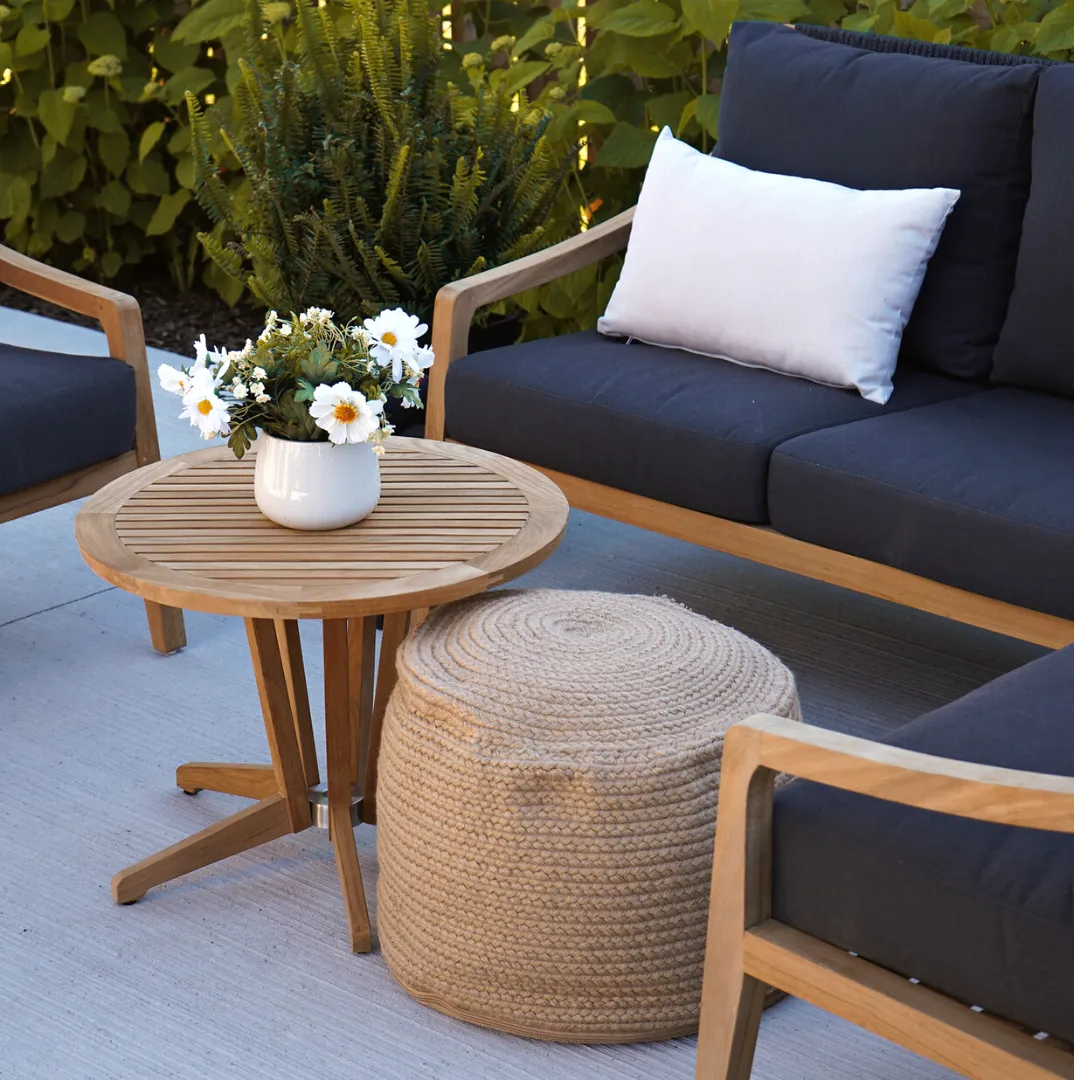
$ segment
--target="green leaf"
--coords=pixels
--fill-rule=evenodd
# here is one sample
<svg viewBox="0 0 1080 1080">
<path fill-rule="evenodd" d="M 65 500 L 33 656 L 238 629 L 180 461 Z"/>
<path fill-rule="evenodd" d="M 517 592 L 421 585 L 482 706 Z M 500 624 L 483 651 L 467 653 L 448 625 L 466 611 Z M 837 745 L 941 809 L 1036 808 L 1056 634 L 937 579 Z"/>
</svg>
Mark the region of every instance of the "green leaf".
<svg viewBox="0 0 1080 1080">
<path fill-rule="evenodd" d="M 96 56 L 114 55 L 123 60 L 127 55 L 127 34 L 123 25 L 115 15 L 108 11 L 97 11 L 87 21 L 79 23 L 76 29 L 77 36 L 89 53 Z"/>
<path fill-rule="evenodd" d="M 694 116 L 703 129 L 711 136 L 715 138 L 718 130 L 720 107 L 720 94 L 702 94 L 695 99 L 694 106 Z"/>
<path fill-rule="evenodd" d="M 657 0 L 634 0 L 629 4 L 613 11 L 601 20 L 598 25 L 601 30 L 636 37 L 649 37 L 670 32 L 675 21 L 675 13 L 671 8 Z"/>
<path fill-rule="evenodd" d="M 896 11 L 894 18 L 893 31 L 895 35 L 907 39 L 934 42 L 939 27 L 929 20 L 917 18 L 908 11 Z"/>
<path fill-rule="evenodd" d="M 63 144 L 67 142 L 77 110 L 77 106 L 64 100 L 62 88 L 42 91 L 38 100 L 38 116 L 46 130 L 58 143 Z"/>
<path fill-rule="evenodd" d="M 233 30 L 245 24 L 246 18 L 243 0 L 208 0 L 198 5 L 187 15 L 183 18 L 173 31 L 172 38 L 178 42 L 191 42 L 195 43 L 218 39 Z"/>
<path fill-rule="evenodd" d="M 197 95 L 204 90 L 215 81 L 215 76 L 210 70 L 193 66 L 181 70 L 170 77 L 166 82 L 164 88 L 164 95 L 166 103 L 172 105 L 177 105 L 183 102 L 186 93 L 190 92 Z"/>
<path fill-rule="evenodd" d="M 86 223 L 85 217 L 82 213 L 72 210 L 64 214 L 57 223 L 56 232 L 57 237 L 64 243 L 72 243 L 83 235 Z"/>
<path fill-rule="evenodd" d="M 317 346 L 302 358 L 299 365 L 302 375 L 311 383 L 315 385 L 322 383 L 332 383 L 338 373 L 338 366 L 331 355 Z"/>
<path fill-rule="evenodd" d="M 32 207 L 32 191 L 29 181 L 23 176 L 0 172 L 0 219 L 7 219 L 20 226 L 28 216 Z"/>
<path fill-rule="evenodd" d="M 689 91 L 679 91 L 654 97 L 647 101 L 646 106 L 650 122 L 660 128 L 669 127 L 674 131 L 679 128 L 681 115 L 688 102 L 693 99 L 693 94 Z"/>
<path fill-rule="evenodd" d="M 1034 45 L 1036 52 L 1046 54 L 1074 49 L 1074 7 L 1073 0 L 1067 0 L 1064 4 L 1050 10 L 1040 22 Z"/>
<path fill-rule="evenodd" d="M 138 161 L 141 164 L 148 154 L 156 145 L 165 129 L 165 124 L 161 121 L 157 121 L 147 126 L 142 135 L 139 142 L 138 153 Z"/>
<path fill-rule="evenodd" d="M 743 0 L 739 7 L 738 19 L 743 20 L 765 20 L 781 22 L 787 21 L 804 16 L 809 13 L 809 9 L 803 0 Z"/>
<path fill-rule="evenodd" d="M 538 77 L 546 73 L 551 65 L 545 61 L 527 61 L 513 64 L 506 72 L 505 77 L 500 87 L 501 91 L 509 97 L 526 87 Z"/>
<path fill-rule="evenodd" d="M 552 14 L 538 19 L 526 33 L 519 37 L 514 46 L 513 55 L 516 59 L 533 47 L 552 38 L 554 34 L 556 16 Z"/>
<path fill-rule="evenodd" d="M 44 49 L 49 44 L 50 34 L 47 29 L 32 25 L 24 25 L 19 31 L 15 39 L 14 48 L 15 57 L 26 56 Z"/>
<path fill-rule="evenodd" d="M 53 22 L 58 22 L 67 18 L 73 9 L 75 0 L 44 0 L 43 7 L 43 12 L 46 19 Z"/>
<path fill-rule="evenodd" d="M 690 27 L 718 46 L 722 45 L 728 38 L 732 24 L 739 12 L 739 0 L 683 0 L 683 14 Z"/>
<path fill-rule="evenodd" d="M 185 189 L 181 189 L 173 193 L 162 196 L 158 205 L 145 230 L 147 236 L 161 235 L 169 232 L 178 216 L 191 199 L 191 192 Z"/>
<path fill-rule="evenodd" d="M 130 142 L 126 132 L 119 130 L 100 135 L 97 142 L 98 150 L 98 155 L 112 175 L 117 177 L 121 175 L 128 163 L 130 152 Z"/>
<path fill-rule="evenodd" d="M 202 50 L 198 43 L 182 43 L 167 34 L 163 33 L 153 37 L 153 54 L 154 62 L 160 67 L 170 72 L 176 72 L 193 65 L 199 57 Z"/>
<path fill-rule="evenodd" d="M 676 43 L 677 32 L 663 37 L 639 38 L 624 36 L 614 36 L 615 47 L 612 58 L 626 65 L 634 74 L 647 78 L 680 78 L 694 55 L 686 42 Z"/>
<path fill-rule="evenodd" d="M 575 102 L 561 111 L 548 129 L 549 137 L 555 140 L 567 138 L 576 139 L 578 126 L 582 123 L 614 124 L 617 118 L 608 107 L 601 102 L 589 99 L 583 99 Z"/>
<path fill-rule="evenodd" d="M 123 257 L 117 251 L 109 251 L 102 256 L 101 265 L 102 270 L 106 277 L 115 277 L 123 265 Z"/>
<path fill-rule="evenodd" d="M 120 180 L 113 180 L 102 187 L 97 196 L 97 204 L 109 212 L 120 218 L 126 218 L 130 209 L 132 200 L 130 191 Z"/>
<path fill-rule="evenodd" d="M 191 154 L 185 154 L 178 159 L 174 172 L 177 182 L 182 186 L 189 189 L 194 189 L 196 185 L 196 178 L 194 158 Z"/>
<path fill-rule="evenodd" d="M 651 156 L 653 146 L 658 134 L 650 130 L 636 127 L 620 120 L 605 139 L 593 162 L 597 167 L 624 168 L 636 168 L 647 164 Z"/>
<path fill-rule="evenodd" d="M 72 155 L 69 151 L 63 151 L 43 169 L 39 183 L 38 193 L 41 198 L 51 198 L 67 194 L 78 188 L 86 172 L 87 162 L 85 157 Z"/>
</svg>

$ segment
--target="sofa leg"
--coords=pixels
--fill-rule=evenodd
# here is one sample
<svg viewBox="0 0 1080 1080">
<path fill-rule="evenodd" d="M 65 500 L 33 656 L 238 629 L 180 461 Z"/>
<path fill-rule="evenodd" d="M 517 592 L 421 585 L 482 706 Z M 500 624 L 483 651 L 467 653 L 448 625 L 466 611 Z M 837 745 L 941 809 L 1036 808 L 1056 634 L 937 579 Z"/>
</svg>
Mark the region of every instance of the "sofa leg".
<svg viewBox="0 0 1080 1080">
<path fill-rule="evenodd" d="M 145 604 L 153 647 L 159 652 L 165 654 L 176 652 L 187 644 L 182 609 L 166 606 L 147 600 Z"/>
</svg>

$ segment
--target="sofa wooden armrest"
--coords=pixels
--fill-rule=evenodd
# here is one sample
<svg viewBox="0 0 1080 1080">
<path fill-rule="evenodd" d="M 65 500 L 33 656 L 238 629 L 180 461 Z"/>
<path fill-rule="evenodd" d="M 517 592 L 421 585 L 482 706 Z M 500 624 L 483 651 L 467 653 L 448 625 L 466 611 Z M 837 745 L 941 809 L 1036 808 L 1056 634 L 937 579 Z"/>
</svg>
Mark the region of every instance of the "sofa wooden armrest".
<svg viewBox="0 0 1080 1080">
<path fill-rule="evenodd" d="M 772 818 L 774 779 L 778 772 L 908 806 L 989 822 L 1067 833 L 1073 832 L 1073 779 L 954 761 L 881 744 L 774 717 L 756 716 L 733 726 L 725 736 L 708 929 L 696 1080 L 748 1080 L 766 986 L 776 986 L 963 1074 L 981 1080 L 1039 1080 L 1072 1076 L 1073 1055 L 1049 1040 L 1040 1042 L 1008 1022 L 994 1018 L 771 918 Z"/>
<path fill-rule="evenodd" d="M 138 301 L 132 296 L 47 265 L 0 244 L 0 283 L 98 321 L 105 334 L 110 356 L 131 366 L 134 378 L 136 401 L 134 440 L 131 450 L 112 458 L 0 497 L 0 523 L 91 494 L 118 476 L 161 459 L 143 327 Z M 147 602 L 146 607 L 153 645 L 160 653 L 174 652 L 186 643 L 182 611 Z"/>
<path fill-rule="evenodd" d="M 445 436 L 444 390 L 447 370 L 452 362 L 467 353 L 469 328 L 476 310 L 483 305 L 508 298 L 526 289 L 547 283 L 597 261 L 624 248 L 628 240 L 634 212 L 634 207 L 572 238 L 509 263 L 444 286 L 436 296 L 433 325 L 434 362 L 429 372 L 426 407 L 426 438 L 442 440 Z"/>
</svg>

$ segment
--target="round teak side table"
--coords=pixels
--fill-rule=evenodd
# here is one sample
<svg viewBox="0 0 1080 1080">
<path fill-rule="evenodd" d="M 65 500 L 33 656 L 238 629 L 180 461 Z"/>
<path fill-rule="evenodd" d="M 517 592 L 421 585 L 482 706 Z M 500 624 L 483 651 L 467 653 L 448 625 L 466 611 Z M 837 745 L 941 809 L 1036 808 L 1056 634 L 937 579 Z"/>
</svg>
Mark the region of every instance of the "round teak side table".
<svg viewBox="0 0 1080 1080">
<path fill-rule="evenodd" d="M 431 606 L 481 592 L 537 566 L 558 544 L 566 527 L 569 505 L 559 488 L 539 472 L 509 458 L 457 444 L 391 437 L 382 460 L 382 495 L 373 514 L 354 526 L 327 532 L 299 532 L 273 524 L 259 512 L 252 493 L 256 446 L 239 462 L 225 446 L 202 450 L 150 465 L 115 480 L 93 496 L 78 514 L 74 531 L 84 559 L 99 576 L 123 589 L 167 606 L 244 617 L 272 764 L 188 763 L 177 768 L 176 785 L 192 794 L 203 788 L 256 799 L 253 805 L 115 874 L 111 884 L 116 903 L 138 901 L 150 888 L 283 835 L 316 826 L 329 828 L 354 952 L 369 952 L 372 938 L 352 828 L 361 821 L 375 823 L 377 763 L 382 717 L 394 683 L 396 647 Z M 297 619 L 323 620 L 327 783 L 320 783 Z M 376 616 L 384 616 L 382 646 L 376 679 Z"/>
</svg>

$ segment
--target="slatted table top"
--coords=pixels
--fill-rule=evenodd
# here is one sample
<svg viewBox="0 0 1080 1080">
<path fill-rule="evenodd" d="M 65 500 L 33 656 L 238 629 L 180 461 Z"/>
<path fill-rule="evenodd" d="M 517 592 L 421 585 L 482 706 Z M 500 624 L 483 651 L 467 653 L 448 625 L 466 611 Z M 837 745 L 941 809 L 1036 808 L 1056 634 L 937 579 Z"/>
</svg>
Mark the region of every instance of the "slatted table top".
<svg viewBox="0 0 1080 1080">
<path fill-rule="evenodd" d="M 426 607 L 480 592 L 537 566 L 558 544 L 566 526 L 569 505 L 557 485 L 535 470 L 505 457 L 463 445 L 393 437 L 382 460 L 381 498 L 375 510 L 358 524 L 334 531 L 306 532 L 284 528 L 262 516 L 252 494 L 257 445 L 239 462 L 226 446 L 197 451 L 148 466 L 117 479 L 93 496 L 76 517 L 76 537 L 85 560 L 98 575 L 123 589 L 168 606 L 255 618 L 340 618 Z"/>
</svg>

